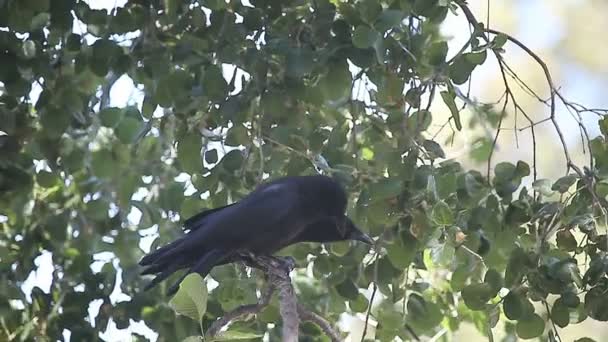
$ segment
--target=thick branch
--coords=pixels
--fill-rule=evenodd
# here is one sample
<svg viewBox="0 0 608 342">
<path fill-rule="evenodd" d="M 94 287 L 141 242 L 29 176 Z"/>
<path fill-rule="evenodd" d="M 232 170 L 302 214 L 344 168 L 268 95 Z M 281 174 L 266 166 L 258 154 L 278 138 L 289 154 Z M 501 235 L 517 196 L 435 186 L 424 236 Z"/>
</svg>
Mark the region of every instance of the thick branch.
<svg viewBox="0 0 608 342">
<path fill-rule="evenodd" d="M 282 341 L 287 342 L 298 342 L 299 323 L 299 319 L 297 307 L 297 302 L 294 289 L 289 279 L 281 278 L 276 277 L 275 281 L 279 291 L 280 312 L 283 322 Z"/>
<path fill-rule="evenodd" d="M 294 268 L 294 262 L 290 259 L 281 259 L 273 257 L 257 256 L 258 257 L 244 256 L 246 263 L 253 267 L 260 269 L 268 276 L 270 284 L 278 290 L 279 297 L 280 313 L 283 321 L 282 342 L 297 342 L 299 331 L 299 321 L 297 302 L 294 289 L 291 283 L 291 279 L 289 275 L 290 271 Z"/>
<path fill-rule="evenodd" d="M 242 254 L 240 257 L 248 266 L 262 270 L 268 279 L 268 287 L 261 296 L 257 304 L 250 304 L 241 306 L 227 313 L 222 317 L 215 321 L 207 330 L 206 336 L 211 337 L 215 336 L 227 325 L 248 315 L 258 314 L 262 310 L 268 305 L 275 290 L 278 291 L 279 298 L 280 312 L 283 322 L 282 341 L 287 342 L 298 342 L 300 319 L 314 323 L 330 338 L 332 342 L 337 342 L 341 341 L 340 335 L 331 325 L 326 319 L 298 304 L 294 289 L 289 274 L 294 267 L 293 261 L 289 258 L 282 259 L 280 258 Z"/>
</svg>

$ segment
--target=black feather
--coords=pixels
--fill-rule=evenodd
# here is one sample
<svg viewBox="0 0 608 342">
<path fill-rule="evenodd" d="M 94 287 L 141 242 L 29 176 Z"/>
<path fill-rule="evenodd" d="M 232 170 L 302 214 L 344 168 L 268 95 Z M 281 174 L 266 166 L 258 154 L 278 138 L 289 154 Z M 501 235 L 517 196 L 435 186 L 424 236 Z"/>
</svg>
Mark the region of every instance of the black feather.
<svg viewBox="0 0 608 342">
<path fill-rule="evenodd" d="M 143 274 L 158 274 L 146 288 L 151 288 L 180 269 L 190 268 L 167 293 L 172 294 L 178 289 L 180 281 L 189 273 L 196 272 L 204 277 L 216 266 L 238 260 L 237 252 L 247 252 L 254 255 L 270 255 L 289 245 L 300 242 L 330 242 L 350 239 L 371 242 L 370 238 L 359 230 L 345 214 L 347 199 L 345 191 L 337 181 L 329 177 L 316 175 L 284 177 L 261 185 L 241 200 L 229 205 L 204 211 L 187 219 L 184 223 L 186 234 L 177 240 L 150 253 L 141 260 L 140 264 L 148 267 Z"/>
</svg>

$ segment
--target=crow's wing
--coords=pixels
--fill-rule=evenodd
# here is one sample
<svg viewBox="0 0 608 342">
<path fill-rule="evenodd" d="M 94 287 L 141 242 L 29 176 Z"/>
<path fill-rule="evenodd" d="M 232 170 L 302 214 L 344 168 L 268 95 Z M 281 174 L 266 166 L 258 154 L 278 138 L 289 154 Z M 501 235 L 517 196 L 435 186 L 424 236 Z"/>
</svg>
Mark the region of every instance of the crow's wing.
<svg viewBox="0 0 608 342">
<path fill-rule="evenodd" d="M 193 231 L 198 229 L 205 225 L 209 216 L 220 211 L 232 206 L 237 203 L 233 203 L 228 205 L 203 211 L 191 217 L 184 221 L 184 230 L 188 230 Z"/>
<path fill-rule="evenodd" d="M 180 244 L 180 249 L 189 250 L 203 247 L 207 249 L 221 248 L 226 249 L 247 249 L 253 244 L 259 244 L 261 239 L 269 239 L 268 243 L 273 244 L 272 239 L 281 239 L 296 234 L 298 229 L 304 228 L 306 222 L 316 218 L 303 215 L 303 204 L 295 182 L 282 182 L 281 183 L 271 184 L 258 189 L 247 196 L 242 200 L 232 205 L 207 216 L 202 227 L 188 233 L 185 240 Z"/>
<path fill-rule="evenodd" d="M 231 204 L 203 211 L 185 220 L 183 226 L 184 230 L 188 231 L 193 231 L 198 229 L 204 226 L 208 220 L 209 216 L 227 208 L 233 206 L 238 203 L 233 203 Z M 269 187 L 276 185 L 290 183 L 290 177 L 285 177 L 274 181 L 258 185 L 254 191 L 256 192 L 260 192 Z"/>
</svg>

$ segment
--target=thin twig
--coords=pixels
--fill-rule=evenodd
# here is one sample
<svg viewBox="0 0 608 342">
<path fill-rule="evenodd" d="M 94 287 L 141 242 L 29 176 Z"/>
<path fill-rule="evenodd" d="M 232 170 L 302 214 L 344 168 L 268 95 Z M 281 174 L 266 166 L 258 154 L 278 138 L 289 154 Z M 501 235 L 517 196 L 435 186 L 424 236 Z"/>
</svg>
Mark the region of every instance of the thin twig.
<svg viewBox="0 0 608 342">
<path fill-rule="evenodd" d="M 326 319 L 319 315 L 307 309 L 300 304 L 297 304 L 298 312 L 301 319 L 305 321 L 309 321 L 314 323 L 330 338 L 332 342 L 340 342 L 342 339 L 338 333 Z"/>
<path fill-rule="evenodd" d="M 372 294 L 371 294 L 367 312 L 366 311 L 366 316 L 365 320 L 364 327 L 361 338 L 361 342 L 363 342 L 367 333 L 368 326 L 373 302 L 374 299 L 377 291 L 377 286 L 375 282 L 373 284 Z"/>
<path fill-rule="evenodd" d="M 243 318 L 244 316 L 256 314 L 265 308 L 269 303 L 275 288 L 272 284 L 269 284 L 266 290 L 262 294 L 257 304 L 242 305 L 227 313 L 211 324 L 211 326 L 207 329 L 206 336 L 213 338 L 215 336 L 220 332 L 222 328 L 235 321 Z"/>
</svg>

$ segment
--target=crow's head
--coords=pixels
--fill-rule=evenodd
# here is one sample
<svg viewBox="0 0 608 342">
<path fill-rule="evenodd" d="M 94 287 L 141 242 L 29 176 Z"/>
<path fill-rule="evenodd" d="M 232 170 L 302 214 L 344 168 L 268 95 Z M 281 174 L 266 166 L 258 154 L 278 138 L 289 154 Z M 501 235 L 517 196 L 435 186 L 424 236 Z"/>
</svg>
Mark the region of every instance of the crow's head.
<svg viewBox="0 0 608 342">
<path fill-rule="evenodd" d="M 367 244 L 373 245 L 374 243 L 371 237 L 362 231 L 353 223 L 351 219 L 346 216 L 344 216 L 341 221 L 343 222 L 337 222 L 337 227 L 341 234 L 344 238 L 344 240 L 355 240 L 363 242 Z"/>
<path fill-rule="evenodd" d="M 299 242 L 319 242 L 323 243 L 328 242 L 333 242 L 349 240 L 355 240 L 364 242 L 368 244 L 373 244 L 374 242 L 368 235 L 363 232 L 346 216 L 342 216 L 340 217 L 328 217 L 311 224 L 304 229 L 296 239 Z"/>
</svg>

